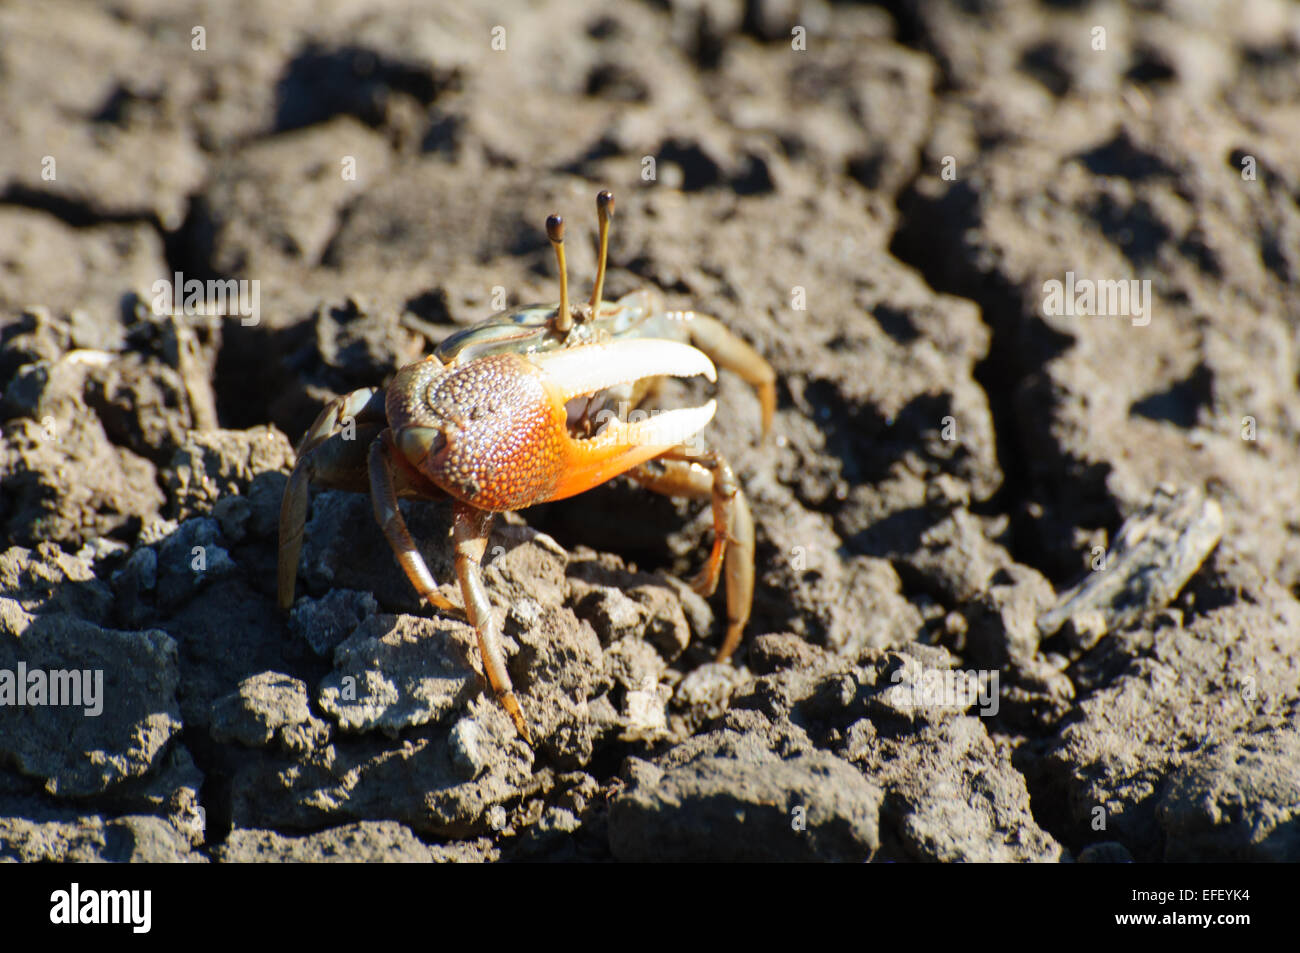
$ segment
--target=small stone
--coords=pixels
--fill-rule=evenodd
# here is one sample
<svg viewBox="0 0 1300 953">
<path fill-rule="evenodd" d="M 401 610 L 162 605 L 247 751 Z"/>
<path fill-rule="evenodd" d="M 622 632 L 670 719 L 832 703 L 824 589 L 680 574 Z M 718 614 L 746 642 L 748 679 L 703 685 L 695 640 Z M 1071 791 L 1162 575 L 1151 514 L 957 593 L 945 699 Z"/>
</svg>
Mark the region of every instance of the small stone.
<svg viewBox="0 0 1300 953">
<path fill-rule="evenodd" d="M 213 508 L 213 516 L 217 519 L 224 537 L 232 543 L 241 543 L 247 535 L 247 527 L 252 514 L 252 508 L 247 498 L 241 495 L 233 495 L 220 498 Z"/>
<path fill-rule="evenodd" d="M 429 863 L 433 858 L 431 850 L 405 825 L 392 821 L 360 821 L 297 837 L 285 836 L 274 831 L 236 828 L 214 852 L 215 860 L 226 863 Z"/>
<path fill-rule="evenodd" d="M 453 727 L 448 737 L 448 746 L 453 764 L 459 769 L 466 780 L 473 780 L 486 770 L 479 741 L 481 730 L 473 718 L 466 717 L 459 720 Z"/>
<path fill-rule="evenodd" d="M 879 846 L 879 813 L 883 793 L 848 763 L 820 750 L 782 759 L 754 737 L 719 731 L 694 739 L 669 754 L 662 769 L 631 771 L 632 782 L 611 801 L 609 821 L 610 849 L 619 860 L 646 861 L 768 861 L 779 860 L 866 861 Z"/>
<path fill-rule="evenodd" d="M 201 588 L 217 578 L 235 572 L 236 565 L 220 542 L 220 527 L 215 519 L 204 517 L 185 521 L 158 546 L 158 600 L 160 610 L 167 611 L 175 609 L 193 597 Z"/>
<path fill-rule="evenodd" d="M 1125 846 L 1115 841 L 1107 841 L 1087 846 L 1080 852 L 1077 859 L 1077 863 L 1134 863 L 1134 858 Z"/>
<path fill-rule="evenodd" d="M 349 732 L 380 730 L 393 737 L 406 728 L 441 721 L 462 708 L 478 690 L 478 678 L 469 660 L 476 650 L 473 629 L 463 623 L 406 616 L 375 615 L 366 619 L 334 652 L 334 670 L 322 680 L 317 697 L 321 709 L 336 720 L 342 729 Z"/>
<path fill-rule="evenodd" d="M 307 643 L 318 656 L 329 657 L 338 645 L 348 638 L 363 621 L 379 613 L 379 605 L 371 593 L 348 589 L 332 589 L 323 597 L 317 600 L 307 596 L 299 597 L 290 612 L 289 630 Z"/>
<path fill-rule="evenodd" d="M 724 663 L 706 663 L 689 672 L 678 684 L 673 697 L 674 707 L 688 712 L 696 719 L 701 721 L 720 716 L 726 709 L 734 693 L 749 680 L 748 673 L 743 669 Z"/>
<path fill-rule="evenodd" d="M 274 741 L 285 751 L 309 751 L 327 743 L 330 733 L 328 724 L 310 714 L 306 686 L 302 681 L 276 672 L 263 672 L 243 680 L 236 691 L 220 698 L 213 704 L 210 728 L 213 739 L 220 743 L 237 742 L 249 747 L 265 747 Z"/>
<path fill-rule="evenodd" d="M 257 474 L 267 470 L 288 469 L 294 464 L 294 452 L 286 436 L 273 426 L 260 426 L 241 431 L 231 430 L 194 431 L 189 434 L 186 443 L 176 450 L 162 476 L 173 514 L 181 518 L 209 511 L 222 496 L 246 492 Z"/>
</svg>

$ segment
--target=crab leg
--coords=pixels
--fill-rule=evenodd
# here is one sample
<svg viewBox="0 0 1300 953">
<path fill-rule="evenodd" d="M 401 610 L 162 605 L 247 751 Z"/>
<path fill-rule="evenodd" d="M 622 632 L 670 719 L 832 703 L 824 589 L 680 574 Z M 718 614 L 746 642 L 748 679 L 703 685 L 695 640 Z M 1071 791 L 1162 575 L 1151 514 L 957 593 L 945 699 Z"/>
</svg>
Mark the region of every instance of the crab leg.
<svg viewBox="0 0 1300 953">
<path fill-rule="evenodd" d="M 725 662 L 738 646 L 751 611 L 754 585 L 755 532 L 753 518 L 745 496 L 729 463 L 718 453 L 691 454 L 684 448 L 674 448 L 655 460 L 629 471 L 628 476 L 646 488 L 665 495 L 711 500 L 714 529 L 713 547 L 703 569 L 692 582 L 692 587 L 702 595 L 709 596 L 715 591 L 720 572 L 725 566 L 727 630 L 716 660 Z"/>
<path fill-rule="evenodd" d="M 453 528 L 455 570 L 459 580 L 469 620 L 475 629 L 486 676 L 491 687 L 500 702 L 512 719 L 520 735 L 531 745 L 532 739 L 521 707 L 515 695 L 506 665 L 500 635 L 481 575 L 481 563 L 486 547 L 494 514 L 476 509 L 458 500 L 454 505 Z"/>
<path fill-rule="evenodd" d="M 466 616 L 475 629 L 488 682 L 523 738 L 531 745 L 531 737 L 520 705 L 514 693 L 505 663 L 504 654 L 481 575 L 480 568 L 493 516 L 457 500 L 453 513 L 454 565 L 466 607 Z M 460 609 L 437 593 L 437 584 L 412 539 L 399 510 L 393 475 L 402 472 L 403 464 L 393 445 L 391 431 L 385 430 L 369 447 L 369 470 L 375 515 L 408 578 L 419 593 L 435 607 L 456 611 Z"/>
<path fill-rule="evenodd" d="M 380 388 L 362 388 L 336 398 L 327 403 L 300 442 L 295 452 L 300 456 L 308 452 L 341 430 L 349 418 L 358 424 L 381 423 L 385 420 L 384 393 Z"/>
<path fill-rule="evenodd" d="M 414 587 L 431 605 L 444 610 L 459 611 L 459 607 L 437 592 L 437 584 L 415 544 L 400 512 L 393 474 L 397 464 L 394 459 L 391 431 L 385 430 L 369 445 L 368 464 L 371 495 L 375 516 L 401 567 Z"/>
<path fill-rule="evenodd" d="M 706 353 L 716 365 L 735 373 L 756 389 L 761 404 L 763 436 L 768 434 L 776 405 L 775 372 L 765 359 L 746 342 L 732 332 L 716 318 L 694 311 L 669 312 L 669 317 L 683 322 L 687 328 L 692 343 Z"/>
<path fill-rule="evenodd" d="M 292 606 L 298 565 L 309 500 L 309 485 L 314 482 L 333 488 L 357 491 L 365 491 L 365 449 L 384 426 L 383 394 L 376 388 L 365 388 L 340 396 L 325 406 L 299 444 L 296 460 L 283 496 L 279 524 L 279 547 L 277 573 L 278 604 L 285 610 Z M 350 421 L 355 429 L 351 432 L 340 423 Z"/>
</svg>

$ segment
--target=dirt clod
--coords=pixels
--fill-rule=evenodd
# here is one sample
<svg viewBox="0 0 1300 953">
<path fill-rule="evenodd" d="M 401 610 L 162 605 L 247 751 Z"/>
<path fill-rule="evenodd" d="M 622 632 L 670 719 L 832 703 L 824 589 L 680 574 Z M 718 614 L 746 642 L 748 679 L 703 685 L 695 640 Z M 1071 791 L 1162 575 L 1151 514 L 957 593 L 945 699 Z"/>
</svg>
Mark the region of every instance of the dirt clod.
<svg viewBox="0 0 1300 953">
<path fill-rule="evenodd" d="M 1109 4 L 1106 52 L 1087 48 L 1096 13 L 1089 4 L 918 0 L 873 6 L 814 2 L 504 2 L 495 7 L 361 0 L 316 4 L 80 3 L 14 0 L 0 14 L 0 319 L 0 859 L 70 861 L 788 860 L 1061 862 L 1300 860 L 1295 773 L 1300 676 L 1300 194 L 1294 4 Z M 477 637 L 462 612 L 433 610 L 412 587 L 375 518 L 366 474 L 312 490 L 290 609 L 279 608 L 280 509 L 298 442 L 324 405 L 354 388 L 385 387 L 397 369 L 494 312 L 559 296 L 545 216 L 565 215 L 570 292 L 581 302 L 596 268 L 594 194 L 616 192 L 605 297 L 656 286 L 670 308 L 711 314 L 772 364 L 777 406 L 767 435 L 755 389 L 722 365 L 717 381 L 667 379 L 647 399 L 648 410 L 717 402 L 703 439 L 730 462 L 755 518 L 755 593 L 744 639 L 729 661 L 716 661 L 728 614 L 724 582 L 707 598 L 690 589 L 715 540 L 709 499 L 669 499 L 621 478 L 575 497 L 495 518 L 483 558 L 483 583 L 534 744 L 525 744 L 487 686 Z M 460 606 L 448 501 L 403 498 L 398 505 L 440 593 Z M 205 25 L 208 49 L 190 48 L 194 23 Z"/>
</svg>

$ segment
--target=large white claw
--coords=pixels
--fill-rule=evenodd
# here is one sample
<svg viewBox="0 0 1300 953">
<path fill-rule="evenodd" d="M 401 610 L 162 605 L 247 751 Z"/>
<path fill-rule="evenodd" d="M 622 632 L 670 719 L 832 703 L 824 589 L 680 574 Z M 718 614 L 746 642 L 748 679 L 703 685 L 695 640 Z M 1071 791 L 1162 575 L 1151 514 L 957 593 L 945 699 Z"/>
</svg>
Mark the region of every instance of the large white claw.
<svg viewBox="0 0 1300 953">
<path fill-rule="evenodd" d="M 687 344 L 661 339 L 629 339 L 531 354 L 528 359 L 545 371 L 552 384 L 566 400 L 649 377 L 662 376 L 686 377 L 703 374 L 709 381 L 716 381 L 716 370 L 711 360 L 701 351 Z M 704 423 L 713 415 L 711 410 Z"/>
</svg>

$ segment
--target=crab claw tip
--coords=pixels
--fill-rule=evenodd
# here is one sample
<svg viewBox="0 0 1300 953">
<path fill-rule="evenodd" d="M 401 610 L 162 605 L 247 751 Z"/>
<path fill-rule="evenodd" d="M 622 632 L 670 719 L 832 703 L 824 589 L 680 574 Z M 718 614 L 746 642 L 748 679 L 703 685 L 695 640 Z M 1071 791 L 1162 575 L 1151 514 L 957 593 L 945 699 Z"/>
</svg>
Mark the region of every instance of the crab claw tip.
<svg viewBox="0 0 1300 953">
<path fill-rule="evenodd" d="M 640 446 L 667 449 L 687 442 L 708 425 L 716 412 L 716 401 L 711 399 L 703 406 L 654 413 L 647 418 L 626 423 L 614 418 L 593 440 L 606 443 L 620 442 L 628 446 Z"/>
</svg>

